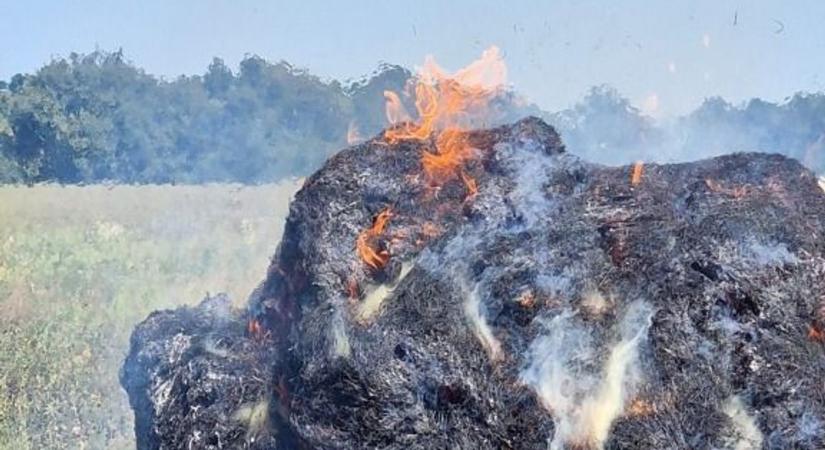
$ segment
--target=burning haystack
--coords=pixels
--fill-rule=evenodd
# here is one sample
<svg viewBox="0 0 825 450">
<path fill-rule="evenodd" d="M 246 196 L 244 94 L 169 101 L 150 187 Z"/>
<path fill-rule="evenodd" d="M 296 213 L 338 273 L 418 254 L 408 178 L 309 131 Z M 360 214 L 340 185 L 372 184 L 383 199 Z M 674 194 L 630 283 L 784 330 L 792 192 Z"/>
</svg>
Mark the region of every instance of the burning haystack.
<svg viewBox="0 0 825 450">
<path fill-rule="evenodd" d="M 489 83 L 470 70 L 448 77 L 432 68 L 416 88 L 418 121 L 408 123 L 395 94 L 387 93 L 391 116 L 400 122 L 374 139 L 342 151 L 307 181 L 293 202 L 283 238 L 265 280 L 251 298 L 248 312 L 230 312 L 225 299 L 208 299 L 200 307 L 155 313 L 136 329 L 121 379 L 135 411 L 138 448 L 343 448 L 426 449 L 437 448 L 590 449 L 611 448 L 824 448 L 825 434 L 825 196 L 814 175 L 795 161 L 776 155 L 738 154 L 686 164 L 607 167 L 591 164 L 566 153 L 557 132 L 533 117 L 499 128 L 472 130 L 473 111 L 490 108 Z"/>
</svg>

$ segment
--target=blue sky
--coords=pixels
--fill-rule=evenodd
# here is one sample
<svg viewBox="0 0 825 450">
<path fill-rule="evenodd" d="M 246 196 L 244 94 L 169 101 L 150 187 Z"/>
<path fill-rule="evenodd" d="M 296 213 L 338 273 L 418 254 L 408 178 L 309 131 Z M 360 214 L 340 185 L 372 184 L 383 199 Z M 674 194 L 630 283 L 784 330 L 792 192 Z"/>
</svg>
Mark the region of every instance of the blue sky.
<svg viewBox="0 0 825 450">
<path fill-rule="evenodd" d="M 327 78 L 352 79 L 371 72 L 381 60 L 413 67 L 431 53 L 447 69 L 456 69 L 476 58 L 487 45 L 498 45 L 504 53 L 513 87 L 547 110 L 569 107 L 591 86 L 608 82 L 654 116 L 666 117 L 692 110 L 707 96 L 720 95 L 734 102 L 757 96 L 777 102 L 797 91 L 825 91 L 825 1 L 708 1 L 566 1 L 356 1 L 146 0 L 72 1 L 0 0 L 0 79 L 8 79 L 16 72 L 31 72 L 55 55 L 123 47 L 127 57 L 149 72 L 167 77 L 203 72 L 213 56 L 223 57 L 233 68 L 245 54 L 253 53 L 275 61 L 282 59 Z"/>
</svg>

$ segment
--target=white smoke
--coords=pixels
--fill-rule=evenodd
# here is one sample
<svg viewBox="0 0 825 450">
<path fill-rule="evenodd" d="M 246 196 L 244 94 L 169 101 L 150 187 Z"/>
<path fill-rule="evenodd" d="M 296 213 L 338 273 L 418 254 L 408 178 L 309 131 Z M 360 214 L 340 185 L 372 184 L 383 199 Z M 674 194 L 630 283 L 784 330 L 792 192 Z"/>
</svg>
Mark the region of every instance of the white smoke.
<svg viewBox="0 0 825 450">
<path fill-rule="evenodd" d="M 426 251 L 419 259 L 419 264 L 433 275 L 451 281 L 457 288 L 463 302 L 462 307 L 463 312 L 476 337 L 488 353 L 491 360 L 497 360 L 501 353 L 501 347 L 486 319 L 487 313 L 483 295 L 487 295 L 486 282 L 492 278 L 494 269 L 490 268 L 481 275 L 480 280 L 473 282 L 468 263 L 478 251 L 482 234 L 470 228 L 465 228 L 454 236 L 440 253 Z"/>
<path fill-rule="evenodd" d="M 536 223 L 543 218 L 542 212 L 546 211 L 548 202 L 544 192 L 544 185 L 548 179 L 548 173 L 553 165 L 553 160 L 543 154 L 541 149 L 536 142 L 528 142 L 518 148 L 510 146 L 503 146 L 495 151 L 508 162 L 508 167 L 516 173 L 515 179 L 516 183 L 514 190 L 509 195 L 517 211 L 529 227 Z"/>
<path fill-rule="evenodd" d="M 545 322 L 547 333 L 536 338 L 531 344 L 527 353 L 527 364 L 520 375 L 521 381 L 534 389 L 543 405 L 554 416 L 556 429 L 550 445 L 550 449 L 561 449 L 568 444 L 578 444 L 598 448 L 602 447 L 608 436 L 612 422 L 622 414 L 627 399 L 632 395 L 642 376 L 638 363 L 638 347 L 647 335 L 653 313 L 651 306 L 644 301 L 635 301 L 628 306 L 621 321 L 616 327 L 617 341 L 600 349 L 594 342 L 592 331 L 570 309 Z M 600 357 L 606 353 L 608 358 L 600 365 Z"/>
<path fill-rule="evenodd" d="M 486 319 L 486 309 L 481 301 L 479 286 L 477 285 L 471 290 L 463 289 L 465 299 L 464 302 L 464 313 L 471 324 L 477 337 L 487 351 L 491 360 L 495 361 L 499 359 L 501 355 L 501 346 L 494 334 Z"/>
<path fill-rule="evenodd" d="M 334 315 L 331 323 L 330 334 L 332 345 L 331 349 L 334 356 L 348 358 L 351 354 L 352 349 L 340 308 L 335 308 L 333 313 Z"/>
<path fill-rule="evenodd" d="M 756 423 L 755 419 L 748 412 L 741 400 L 738 396 L 731 396 L 723 407 L 723 411 L 731 421 L 734 434 L 730 447 L 735 450 L 754 450 L 762 448 L 763 436 Z"/>
<path fill-rule="evenodd" d="M 372 287 L 367 287 L 370 289 L 364 298 L 359 304 L 356 317 L 360 322 L 368 322 L 379 313 L 385 300 L 389 298 L 393 293 L 395 289 L 409 273 L 413 266 L 411 262 L 403 262 L 397 279 L 391 282 Z"/>
<path fill-rule="evenodd" d="M 794 264 L 798 262 L 798 257 L 789 251 L 786 244 L 773 242 L 763 243 L 752 239 L 747 242 L 746 256 L 755 261 L 760 266 L 779 266 L 787 264 Z"/>
<path fill-rule="evenodd" d="M 552 169 L 559 165 L 559 158 L 571 158 L 567 155 L 548 156 L 540 143 L 530 139 L 524 139 L 515 144 L 501 143 L 494 148 L 494 154 L 513 174 L 515 185 L 511 191 L 505 193 L 495 184 L 483 185 L 473 204 L 485 213 L 483 221 L 460 229 L 439 253 L 425 252 L 419 260 L 419 264 L 436 276 L 447 279 L 457 286 L 463 301 L 463 312 L 474 333 L 493 361 L 501 357 L 501 345 L 487 321 L 486 301 L 490 291 L 490 286 L 500 274 L 500 268 L 488 267 L 480 274 L 472 275 L 468 263 L 480 257 L 479 250 L 482 243 L 501 235 L 518 232 L 505 226 L 507 220 L 514 211 L 522 220 L 522 225 L 518 229 L 530 228 L 546 218 L 548 209 L 554 204 L 546 198 L 544 186 Z M 502 195 L 510 201 L 502 202 Z"/>
<path fill-rule="evenodd" d="M 799 430 L 799 434 L 802 438 L 804 440 L 814 439 L 820 435 L 822 430 L 822 421 L 816 414 L 806 411 L 802 415 L 797 422 L 797 426 Z"/>
<path fill-rule="evenodd" d="M 815 172 L 825 173 L 825 132 L 820 118 L 825 107 L 825 94 L 798 93 L 778 104 L 756 99 L 740 104 L 732 104 L 718 97 L 710 97 L 698 108 L 688 115 L 658 120 L 656 108 L 651 109 L 651 102 L 638 108 L 611 86 L 592 87 L 588 94 L 572 108 L 542 116 L 558 129 L 569 151 L 589 161 L 612 165 L 626 165 L 638 160 L 665 163 L 692 161 L 738 152 L 754 152 L 779 153 L 796 159 Z"/>
</svg>

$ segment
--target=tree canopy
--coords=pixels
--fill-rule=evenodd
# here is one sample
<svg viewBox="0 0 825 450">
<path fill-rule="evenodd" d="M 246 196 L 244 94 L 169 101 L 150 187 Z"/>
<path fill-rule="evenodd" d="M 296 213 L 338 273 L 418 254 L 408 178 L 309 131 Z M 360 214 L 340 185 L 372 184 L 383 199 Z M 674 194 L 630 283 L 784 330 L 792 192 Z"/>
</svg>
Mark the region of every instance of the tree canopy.
<svg viewBox="0 0 825 450">
<path fill-rule="evenodd" d="M 0 86 L 0 180 L 18 182 L 57 181 L 67 183 L 92 182 L 104 180 L 137 183 L 228 181 L 255 183 L 304 174 L 316 168 L 329 154 L 345 145 L 349 123 L 358 122 L 363 133 L 377 133 L 384 125 L 382 89 L 403 85 L 411 74 L 398 66 L 386 66 L 373 78 L 347 87 L 336 81 L 326 82 L 285 62 L 271 63 L 257 56 L 244 57 L 236 74 L 216 57 L 203 75 L 164 80 L 151 76 L 124 59 L 123 52 L 96 52 L 86 55 L 73 54 L 50 62 L 33 74 L 14 76 L 11 81 Z"/>
<path fill-rule="evenodd" d="M 72 183 L 116 182 L 137 183 L 265 182 L 311 173 L 333 152 L 347 145 L 347 133 L 368 137 L 386 127 L 383 91 L 401 92 L 412 76 L 410 70 L 384 63 L 370 76 L 353 83 L 324 80 L 284 62 L 273 63 L 254 55 L 245 57 L 234 72 L 219 57 L 212 60 L 204 74 L 166 80 L 150 75 L 124 58 L 123 52 L 95 52 L 54 59 L 32 74 L 20 74 L 0 83 L 0 182 L 25 183 L 51 182 Z M 693 159 L 737 151 L 761 151 L 783 153 L 801 160 L 814 170 L 825 171 L 825 95 L 800 93 L 778 104 L 757 99 L 735 106 L 720 98 L 710 98 L 690 115 L 661 123 L 645 116 L 613 88 L 603 86 L 595 87 L 573 108 L 549 114 L 509 92 L 501 97 L 496 107 L 507 122 L 528 114 L 542 116 L 559 129 L 569 150 L 595 162 L 618 164 L 638 160 L 672 161 Z"/>
</svg>

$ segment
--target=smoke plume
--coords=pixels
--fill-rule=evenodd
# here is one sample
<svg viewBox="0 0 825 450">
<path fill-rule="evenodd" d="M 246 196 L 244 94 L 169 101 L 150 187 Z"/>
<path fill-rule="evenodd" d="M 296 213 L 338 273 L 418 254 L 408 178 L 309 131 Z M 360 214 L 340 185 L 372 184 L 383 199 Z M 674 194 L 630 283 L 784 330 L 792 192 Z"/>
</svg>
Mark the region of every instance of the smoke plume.
<svg viewBox="0 0 825 450">
<path fill-rule="evenodd" d="M 646 337 L 653 311 L 648 303 L 640 301 L 629 304 L 620 322 L 615 327 L 616 339 L 600 346 L 594 340 L 594 331 L 572 310 L 568 310 L 544 322 L 545 334 L 538 337 L 531 343 L 527 356 L 528 363 L 521 375 L 521 380 L 535 390 L 543 405 L 554 417 L 557 428 L 550 444 L 550 449 L 562 449 L 567 443 L 593 448 L 601 448 L 608 436 L 612 422 L 622 414 L 626 402 L 642 378 L 642 372 L 637 359 L 639 345 Z"/>
</svg>

